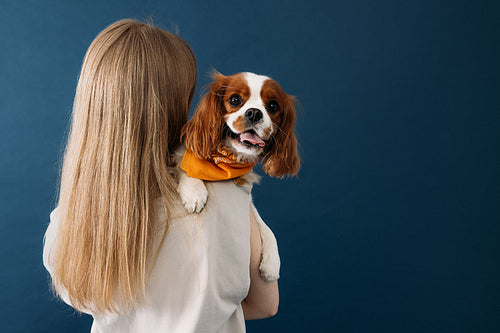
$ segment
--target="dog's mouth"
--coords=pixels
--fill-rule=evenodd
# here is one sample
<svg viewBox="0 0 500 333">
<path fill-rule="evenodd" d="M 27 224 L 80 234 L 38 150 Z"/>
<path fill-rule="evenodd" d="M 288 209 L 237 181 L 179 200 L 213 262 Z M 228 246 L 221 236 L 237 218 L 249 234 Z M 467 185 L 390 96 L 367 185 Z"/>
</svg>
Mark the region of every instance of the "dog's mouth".
<svg viewBox="0 0 500 333">
<path fill-rule="evenodd" d="M 248 147 L 252 147 L 261 148 L 265 146 L 265 142 L 262 139 L 254 130 L 250 130 L 240 133 L 235 133 L 229 129 L 229 135 L 232 139 L 236 140 L 240 143 Z"/>
</svg>

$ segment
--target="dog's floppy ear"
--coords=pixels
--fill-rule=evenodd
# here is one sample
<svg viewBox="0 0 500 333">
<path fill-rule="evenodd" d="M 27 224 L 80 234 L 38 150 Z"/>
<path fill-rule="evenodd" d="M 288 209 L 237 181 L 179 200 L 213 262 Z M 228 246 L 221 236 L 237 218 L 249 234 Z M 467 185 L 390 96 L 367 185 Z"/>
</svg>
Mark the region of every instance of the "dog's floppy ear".
<svg viewBox="0 0 500 333">
<path fill-rule="evenodd" d="M 213 81 L 208 87 L 208 91 L 199 103 L 192 118 L 186 124 L 183 128 L 181 134 L 182 140 L 187 149 L 191 150 L 198 158 L 204 159 L 208 159 L 213 151 L 217 149 L 221 143 L 225 112 L 223 102 L 224 93 L 227 85 L 227 77 L 215 71 L 212 75 Z"/>
<path fill-rule="evenodd" d="M 261 162 L 264 172 L 269 175 L 280 178 L 284 177 L 286 175 L 297 175 L 300 167 L 300 160 L 297 149 L 297 140 L 294 131 L 294 124 L 296 115 L 295 108 L 295 98 L 287 94 L 283 104 L 283 111 L 281 123 L 270 145 L 266 150 L 266 152 Z"/>
</svg>

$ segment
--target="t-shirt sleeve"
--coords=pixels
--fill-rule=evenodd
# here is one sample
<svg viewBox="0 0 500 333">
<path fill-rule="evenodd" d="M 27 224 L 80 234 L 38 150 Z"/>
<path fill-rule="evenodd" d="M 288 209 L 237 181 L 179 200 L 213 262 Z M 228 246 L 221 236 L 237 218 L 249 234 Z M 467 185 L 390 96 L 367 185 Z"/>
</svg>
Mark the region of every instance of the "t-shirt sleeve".
<svg viewBox="0 0 500 333">
<path fill-rule="evenodd" d="M 46 269 L 52 278 L 54 269 L 52 260 L 53 251 L 53 247 L 55 243 L 59 227 L 60 216 L 60 212 L 59 208 L 55 208 L 50 215 L 50 220 L 49 225 L 45 234 L 43 248 L 43 263 Z M 57 295 L 67 304 L 72 307 L 73 307 L 66 292 L 63 288 L 59 288 Z M 83 310 L 84 313 L 91 314 L 91 312 L 87 310 Z"/>
<path fill-rule="evenodd" d="M 56 234 L 57 236 L 58 222 L 58 216 L 59 212 L 58 207 L 51 212 L 49 225 L 47 229 L 44 237 L 43 252 L 43 263 L 46 269 L 52 277 L 53 271 L 53 267 L 51 263 L 50 256 L 52 247 L 55 242 Z"/>
</svg>

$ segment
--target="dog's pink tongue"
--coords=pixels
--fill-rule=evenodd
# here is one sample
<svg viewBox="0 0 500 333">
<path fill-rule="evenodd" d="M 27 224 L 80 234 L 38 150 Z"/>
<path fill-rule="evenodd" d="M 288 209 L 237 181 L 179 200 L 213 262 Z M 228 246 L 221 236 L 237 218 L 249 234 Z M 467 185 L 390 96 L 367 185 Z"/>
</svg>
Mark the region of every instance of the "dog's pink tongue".
<svg viewBox="0 0 500 333">
<path fill-rule="evenodd" d="M 265 143 L 257 134 L 249 132 L 245 132 L 240 134 L 240 141 L 242 142 L 247 141 L 252 144 L 255 145 L 257 145 L 261 147 L 265 146 Z"/>
</svg>

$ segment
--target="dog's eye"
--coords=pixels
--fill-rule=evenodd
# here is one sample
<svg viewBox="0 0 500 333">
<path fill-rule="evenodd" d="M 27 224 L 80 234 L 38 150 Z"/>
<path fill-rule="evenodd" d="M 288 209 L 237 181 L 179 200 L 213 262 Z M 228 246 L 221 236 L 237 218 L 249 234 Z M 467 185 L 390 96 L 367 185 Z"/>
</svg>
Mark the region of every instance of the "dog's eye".
<svg viewBox="0 0 500 333">
<path fill-rule="evenodd" d="M 279 104 L 274 100 L 273 100 L 269 102 L 266 107 L 268 111 L 269 112 L 273 114 L 279 111 Z"/>
<path fill-rule="evenodd" d="M 229 104 L 234 107 L 237 107 L 241 105 L 242 104 L 242 100 L 240 96 L 236 94 L 233 94 L 229 99 Z"/>
</svg>

